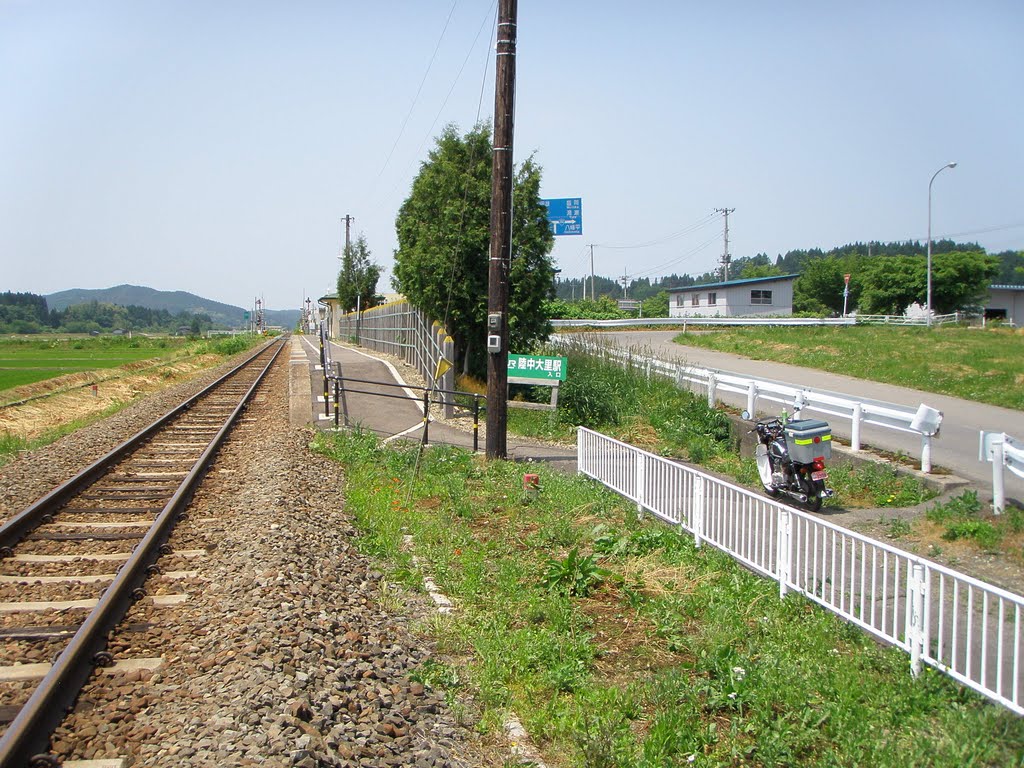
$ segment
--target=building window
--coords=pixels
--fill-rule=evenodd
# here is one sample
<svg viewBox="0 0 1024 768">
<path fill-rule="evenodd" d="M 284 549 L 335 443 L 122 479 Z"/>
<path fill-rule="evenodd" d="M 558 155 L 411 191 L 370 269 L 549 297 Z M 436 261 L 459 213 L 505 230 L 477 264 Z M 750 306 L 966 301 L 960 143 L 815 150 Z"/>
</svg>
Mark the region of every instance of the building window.
<svg viewBox="0 0 1024 768">
<path fill-rule="evenodd" d="M 677 294 L 676 297 L 676 306 L 684 306 L 684 295 L 682 294 Z"/>
<path fill-rule="evenodd" d="M 717 305 L 717 292 L 709 292 L 708 297 L 708 305 Z"/>
<path fill-rule="evenodd" d="M 750 301 L 751 305 L 772 305 L 772 290 L 755 290 L 757 289 L 751 291 L 751 296 Z"/>
<path fill-rule="evenodd" d="M 691 306 L 696 307 L 700 306 L 700 293 L 694 293 L 691 298 Z"/>
</svg>

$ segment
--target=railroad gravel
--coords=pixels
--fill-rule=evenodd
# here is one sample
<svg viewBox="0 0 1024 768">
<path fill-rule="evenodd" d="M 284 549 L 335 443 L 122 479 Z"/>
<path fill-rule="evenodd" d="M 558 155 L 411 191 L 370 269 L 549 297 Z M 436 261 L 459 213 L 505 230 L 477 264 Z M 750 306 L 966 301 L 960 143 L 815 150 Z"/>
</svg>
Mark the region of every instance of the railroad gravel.
<svg viewBox="0 0 1024 768">
<path fill-rule="evenodd" d="M 186 382 L 180 383 L 138 400 L 116 414 L 78 430 L 48 445 L 23 453 L 16 459 L 0 468 L 0 524 L 17 513 L 91 462 L 104 455 L 125 440 L 163 415 L 180 402 L 207 386 L 236 364 L 246 352 L 225 363 L 207 370 Z"/>
<path fill-rule="evenodd" d="M 205 554 L 188 558 L 187 567 L 196 573 L 178 583 L 161 580 L 150 591 L 187 592 L 186 603 L 161 608 L 144 599 L 134 606 L 109 644 L 115 659 L 162 656 L 160 667 L 121 674 L 95 674 L 53 739 L 53 752 L 62 759 L 126 758 L 131 766 L 445 766 L 502 765 L 502 760 L 447 703 L 444 695 L 417 682 L 415 672 L 434 652 L 427 641 L 413 630 L 432 610 L 421 595 L 381 598 L 385 580 L 372 561 L 356 550 L 354 529 L 344 510 L 344 478 L 339 467 L 305 449 L 312 433 L 287 427 L 287 359 L 285 355 L 216 462 L 169 542 L 176 551 L 202 549 Z M 181 565 L 181 555 L 171 555 L 165 571 Z"/>
</svg>

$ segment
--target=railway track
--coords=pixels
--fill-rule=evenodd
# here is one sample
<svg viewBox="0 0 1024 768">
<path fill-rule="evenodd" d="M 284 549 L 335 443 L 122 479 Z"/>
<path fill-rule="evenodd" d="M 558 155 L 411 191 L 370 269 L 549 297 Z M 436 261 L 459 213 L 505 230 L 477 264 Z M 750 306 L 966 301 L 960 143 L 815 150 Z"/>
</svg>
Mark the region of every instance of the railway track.
<svg viewBox="0 0 1024 768">
<path fill-rule="evenodd" d="M 164 544 L 219 447 L 283 347 L 284 339 L 265 346 L 243 363 L 0 526 L 0 730 L 0 766 L 57 765 L 47 752 L 50 736 L 74 702 L 81 687 L 97 669 L 133 661 L 115 659 L 106 649 L 109 634 L 133 603 L 143 600 L 168 605 L 185 598 L 173 586 L 191 577 L 187 568 L 160 574 L 157 558 L 169 554 Z M 158 594 L 148 594 L 145 588 L 159 578 Z M 187 563 L 188 552 L 175 554 L 176 563 Z M 141 666 L 159 664 L 159 659 L 135 660 Z"/>
</svg>

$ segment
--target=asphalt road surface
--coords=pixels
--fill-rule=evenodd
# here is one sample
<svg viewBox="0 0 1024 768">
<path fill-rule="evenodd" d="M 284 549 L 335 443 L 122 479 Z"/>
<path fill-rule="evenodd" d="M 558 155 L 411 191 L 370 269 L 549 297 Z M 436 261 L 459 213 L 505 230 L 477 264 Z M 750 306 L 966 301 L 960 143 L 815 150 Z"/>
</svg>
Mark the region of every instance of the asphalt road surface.
<svg viewBox="0 0 1024 768">
<path fill-rule="evenodd" d="M 985 498 L 991 498 L 992 465 L 978 460 L 980 430 L 1003 432 L 1024 440 L 1024 412 L 892 385 L 884 384 L 789 364 L 754 360 L 733 354 L 680 345 L 672 342 L 679 330 L 668 331 L 631 331 L 602 333 L 599 337 L 623 348 L 636 348 L 661 359 L 745 375 L 752 375 L 796 385 L 803 384 L 850 396 L 890 402 L 915 408 L 922 403 L 941 411 L 944 415 L 939 437 L 933 441 L 932 460 L 934 466 L 943 467 L 979 488 Z M 915 435 L 865 425 L 862 429 L 862 443 L 893 452 L 900 451 L 919 460 L 921 452 L 921 439 Z M 1004 474 L 1007 499 L 1024 503 L 1024 480 L 1006 470 Z M 832 431 L 841 438 L 849 438 L 850 423 L 831 418 Z M 740 407 L 745 406 L 745 400 L 727 393 L 720 399 Z"/>
</svg>

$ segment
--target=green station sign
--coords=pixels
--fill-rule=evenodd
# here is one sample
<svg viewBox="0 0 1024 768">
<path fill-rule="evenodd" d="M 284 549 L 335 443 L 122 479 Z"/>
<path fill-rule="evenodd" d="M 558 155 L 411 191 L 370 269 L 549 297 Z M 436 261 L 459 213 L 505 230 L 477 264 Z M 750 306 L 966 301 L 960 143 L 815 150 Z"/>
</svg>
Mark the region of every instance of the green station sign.
<svg viewBox="0 0 1024 768">
<path fill-rule="evenodd" d="M 507 372 L 508 378 L 525 379 L 541 381 L 565 381 L 567 371 L 567 357 L 509 354 Z"/>
</svg>

